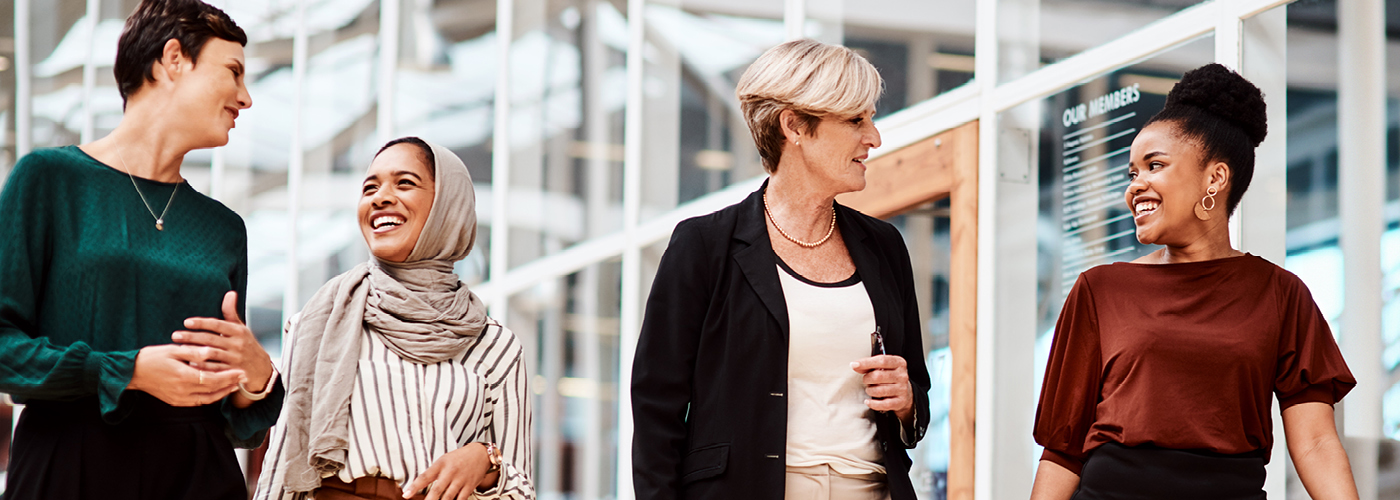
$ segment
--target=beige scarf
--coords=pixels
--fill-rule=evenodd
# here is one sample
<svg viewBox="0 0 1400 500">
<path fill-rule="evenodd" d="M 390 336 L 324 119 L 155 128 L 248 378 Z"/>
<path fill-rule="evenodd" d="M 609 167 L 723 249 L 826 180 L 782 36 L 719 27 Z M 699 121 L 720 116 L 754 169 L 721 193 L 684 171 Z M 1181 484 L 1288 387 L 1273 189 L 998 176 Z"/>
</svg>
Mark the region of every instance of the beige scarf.
<svg viewBox="0 0 1400 500">
<path fill-rule="evenodd" d="M 435 174 L 435 198 L 425 226 L 407 260 L 400 264 L 373 259 L 325 283 L 304 308 L 294 330 L 295 359 L 288 369 L 284 414 L 287 431 L 280 463 L 285 469 L 284 490 L 291 492 L 310 491 L 320 486 L 321 478 L 338 472 L 345 466 L 349 431 L 349 405 L 356 375 L 362 335 L 371 334 L 405 360 L 429 365 L 453 358 L 465 350 L 486 325 L 485 305 L 453 274 L 453 263 L 466 257 L 473 246 L 477 224 L 473 186 L 464 163 L 448 149 L 432 144 Z"/>
</svg>

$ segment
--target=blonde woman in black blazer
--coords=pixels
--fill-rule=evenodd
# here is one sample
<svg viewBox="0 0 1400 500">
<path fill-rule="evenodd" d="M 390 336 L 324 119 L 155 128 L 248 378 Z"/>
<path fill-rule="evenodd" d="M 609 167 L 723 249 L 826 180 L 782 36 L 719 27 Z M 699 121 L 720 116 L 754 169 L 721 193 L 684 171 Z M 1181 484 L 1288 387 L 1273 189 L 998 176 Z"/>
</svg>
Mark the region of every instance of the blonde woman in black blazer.
<svg viewBox="0 0 1400 500">
<path fill-rule="evenodd" d="M 881 142 L 871 118 L 883 84 L 873 66 L 849 49 L 805 40 L 778 45 L 759 58 L 742 77 L 737 92 L 770 179 L 746 200 L 710 215 L 687 220 L 677 226 L 661 263 L 647 304 L 632 379 L 634 487 L 638 499 L 747 498 L 915 499 L 908 454 L 927 429 L 929 376 L 923 359 L 917 304 L 907 249 L 895 227 L 835 203 L 836 194 L 864 189 L 864 158 Z"/>
</svg>

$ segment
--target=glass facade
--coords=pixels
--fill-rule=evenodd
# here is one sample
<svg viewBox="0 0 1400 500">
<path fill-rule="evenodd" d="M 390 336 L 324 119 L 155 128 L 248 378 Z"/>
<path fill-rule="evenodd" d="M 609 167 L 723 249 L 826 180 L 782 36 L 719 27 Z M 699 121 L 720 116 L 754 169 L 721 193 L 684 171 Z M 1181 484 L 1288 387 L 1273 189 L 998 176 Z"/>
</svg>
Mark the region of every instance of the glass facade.
<svg viewBox="0 0 1400 500">
<path fill-rule="evenodd" d="M 182 172 L 196 189 L 219 199 L 244 217 L 250 234 L 249 324 L 276 358 L 283 324 L 326 280 L 369 258 L 353 218 L 359 178 L 380 145 L 390 138 L 412 134 L 447 146 L 465 160 L 476 186 L 480 226 L 476 248 L 456 270 L 525 342 L 535 396 L 536 488 L 544 499 L 630 498 L 630 413 L 625 398 L 640 307 L 674 222 L 733 203 L 764 175 L 733 92 L 740 74 L 765 49 L 795 36 L 848 45 L 866 56 L 885 77 L 886 93 L 876 108 L 888 144 L 877 155 L 974 119 L 996 119 L 980 138 L 996 156 L 979 179 L 993 204 L 976 225 L 999 245 L 977 251 L 990 269 L 977 274 L 998 312 L 976 357 L 989 368 L 976 373 L 979 406 L 977 476 L 998 498 L 1017 498 L 1038 453 L 1028 431 L 1044 359 L 1066 285 L 1087 265 L 1136 256 L 1130 244 L 1088 256 L 1084 248 L 1123 231 L 1122 220 L 1066 235 L 1065 204 L 1045 204 L 1046 197 L 1069 192 L 1065 155 L 1070 147 L 1061 108 L 1131 87 L 1149 116 L 1183 71 L 1220 58 L 1220 37 L 1205 30 L 1156 51 L 1100 68 L 1078 58 L 1089 50 L 1111 59 L 1133 50 L 1124 38 L 1198 10 L 1205 2 L 1190 0 L 213 0 L 247 31 L 248 86 L 255 105 L 241 114 L 228 146 L 189 154 Z M 79 143 L 103 136 L 121 120 L 121 103 L 110 71 L 122 22 L 138 0 L 0 0 L 0 174 L 26 149 Z M 1283 7 L 1287 13 L 1287 121 L 1286 176 L 1286 266 L 1305 280 L 1327 316 L 1339 322 L 1345 305 L 1338 186 L 1340 163 L 1336 0 L 1299 0 Z M 947 197 L 904 210 L 890 220 L 903 232 L 913 260 L 932 387 L 930 431 L 912 455 L 914 483 L 922 499 L 971 498 L 971 471 L 964 487 L 948 472 L 960 466 L 949 450 L 957 439 L 953 395 L 960 379 L 952 359 L 950 202 Z M 1384 434 L 1400 440 L 1400 184 L 1400 55 L 1393 49 L 1387 64 L 1386 199 L 1381 263 L 1384 276 Z M 1079 149 L 1105 158 L 1103 192 L 1121 191 L 1112 154 L 1132 139 L 1109 123 L 1100 142 Z M 1400 0 L 1386 0 L 1388 47 L 1400 43 Z M 976 80 L 979 56 L 996 60 L 996 78 Z M 979 33 L 978 8 L 995 7 L 993 31 Z M 1259 0 L 1216 0 L 1231 7 L 1264 5 Z M 957 109 L 996 101 L 970 115 Z M 9 436 L 0 431 L 0 466 Z M 10 406 L 0 404 L 0 422 L 9 421 Z M 21 48 L 30 65 L 15 66 Z"/>
</svg>

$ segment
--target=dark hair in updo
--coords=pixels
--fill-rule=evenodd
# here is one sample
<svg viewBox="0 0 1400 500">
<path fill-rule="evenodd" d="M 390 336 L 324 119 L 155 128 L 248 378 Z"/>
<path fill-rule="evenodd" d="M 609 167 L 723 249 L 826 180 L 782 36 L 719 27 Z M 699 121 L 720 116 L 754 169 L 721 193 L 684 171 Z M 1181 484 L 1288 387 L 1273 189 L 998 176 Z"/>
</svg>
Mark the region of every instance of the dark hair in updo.
<svg viewBox="0 0 1400 500">
<path fill-rule="evenodd" d="M 1255 159 L 1255 149 L 1265 138 L 1267 131 L 1265 102 L 1261 90 L 1235 72 L 1219 64 L 1213 63 L 1187 72 L 1169 93 L 1164 108 L 1149 120 L 1147 124 L 1162 122 L 1173 124 L 1181 135 L 1200 144 L 1204 163 L 1223 162 L 1229 165 L 1231 174 L 1230 187 L 1226 201 L 1227 215 L 1233 214 L 1252 179 Z"/>
<path fill-rule="evenodd" d="M 375 153 L 374 157 L 376 157 L 384 151 L 393 146 L 400 144 L 409 144 L 417 147 L 419 157 L 423 162 L 427 168 L 430 177 L 435 177 L 435 156 L 430 145 L 425 141 L 418 137 L 414 136 L 406 136 L 389 141 L 384 145 Z"/>
</svg>

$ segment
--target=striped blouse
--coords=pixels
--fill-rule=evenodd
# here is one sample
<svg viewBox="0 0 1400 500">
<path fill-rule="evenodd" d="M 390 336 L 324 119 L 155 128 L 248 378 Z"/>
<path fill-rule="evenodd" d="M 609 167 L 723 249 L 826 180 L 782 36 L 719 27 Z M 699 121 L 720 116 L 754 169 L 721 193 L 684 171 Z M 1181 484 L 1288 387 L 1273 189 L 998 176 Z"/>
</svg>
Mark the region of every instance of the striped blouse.
<svg viewBox="0 0 1400 500">
<path fill-rule="evenodd" d="M 530 435 L 531 423 L 530 399 L 521 343 L 511 331 L 492 321 L 474 343 L 457 358 L 428 366 L 403 360 L 371 335 L 363 335 L 357 376 L 351 399 L 349 441 L 346 466 L 336 475 L 346 483 L 360 477 L 381 476 L 395 480 L 401 487 L 427 470 L 438 457 L 472 442 L 497 442 L 503 460 L 498 485 L 477 494 L 478 498 L 534 499 L 534 490 L 528 474 L 532 466 Z M 280 419 L 269 437 L 269 448 L 253 499 L 304 500 L 313 497 L 307 493 L 283 493 L 283 470 L 277 465 L 285 440 L 285 419 Z M 281 366 L 290 366 L 293 354 L 288 338 Z"/>
</svg>

